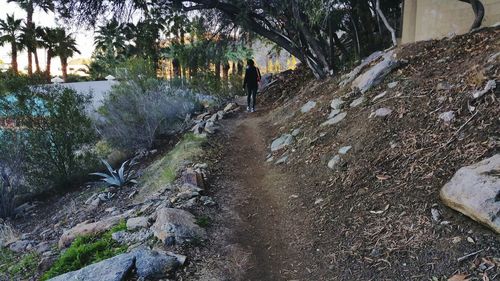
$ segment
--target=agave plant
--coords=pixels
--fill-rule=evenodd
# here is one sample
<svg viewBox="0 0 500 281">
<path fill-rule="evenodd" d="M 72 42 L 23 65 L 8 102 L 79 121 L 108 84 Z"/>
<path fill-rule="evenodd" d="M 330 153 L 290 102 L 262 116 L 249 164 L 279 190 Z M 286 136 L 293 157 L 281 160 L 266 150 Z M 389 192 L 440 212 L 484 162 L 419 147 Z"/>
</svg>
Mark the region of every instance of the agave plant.
<svg viewBox="0 0 500 281">
<path fill-rule="evenodd" d="M 128 160 L 122 163 L 122 164 L 118 170 L 114 170 L 108 162 L 104 160 L 101 160 L 108 170 L 109 174 L 103 173 L 91 173 L 91 175 L 95 175 L 103 178 L 101 180 L 105 182 L 110 186 L 122 187 L 129 184 L 133 183 L 134 184 L 138 182 L 135 179 L 135 172 L 132 168 L 136 163 L 133 161 Z"/>
</svg>

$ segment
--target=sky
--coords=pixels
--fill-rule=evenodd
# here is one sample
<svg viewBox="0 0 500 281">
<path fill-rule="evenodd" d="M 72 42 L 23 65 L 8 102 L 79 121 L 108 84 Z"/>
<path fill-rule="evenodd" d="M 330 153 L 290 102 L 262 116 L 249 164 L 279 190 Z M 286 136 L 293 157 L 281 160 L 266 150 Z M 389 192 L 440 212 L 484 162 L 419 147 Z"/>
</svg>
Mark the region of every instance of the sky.
<svg viewBox="0 0 500 281">
<path fill-rule="evenodd" d="M 41 26 L 48 26 L 53 27 L 60 26 L 65 28 L 74 35 L 77 42 L 77 48 L 80 50 L 81 54 L 77 54 L 72 58 L 90 58 L 93 50 L 93 30 L 84 30 L 80 28 L 67 26 L 63 23 L 57 21 L 55 14 L 50 12 L 48 14 L 36 9 L 33 19 L 35 24 Z M 7 14 L 11 14 L 13 13 L 16 19 L 20 18 L 25 19 L 26 13 L 15 3 L 7 3 L 7 0 L 0 0 L 0 19 L 5 19 Z M 9 45 L 6 45 L 0 48 L 0 59 L 9 64 L 11 60 L 10 53 L 10 49 Z M 24 69 L 27 65 L 27 56 L 26 52 L 21 52 L 18 56 L 19 69 Z M 45 52 L 39 48 L 38 53 L 42 69 L 44 68 L 46 59 Z M 51 69 L 56 72 L 60 67 L 60 63 L 58 58 L 52 59 L 52 65 Z"/>
</svg>

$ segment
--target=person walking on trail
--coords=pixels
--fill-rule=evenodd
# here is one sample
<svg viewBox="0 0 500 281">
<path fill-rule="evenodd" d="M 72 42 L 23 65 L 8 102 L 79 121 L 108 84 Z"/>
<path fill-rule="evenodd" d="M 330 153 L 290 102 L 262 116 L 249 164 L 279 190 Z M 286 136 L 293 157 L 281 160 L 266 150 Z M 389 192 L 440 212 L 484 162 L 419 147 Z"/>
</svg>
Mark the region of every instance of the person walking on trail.
<svg viewBox="0 0 500 281">
<path fill-rule="evenodd" d="M 257 93 L 258 89 L 258 84 L 261 78 L 260 71 L 255 65 L 253 60 L 249 59 L 247 62 L 248 65 L 246 70 L 244 79 L 243 88 L 247 90 L 247 112 L 255 112 L 256 98 Z"/>
</svg>

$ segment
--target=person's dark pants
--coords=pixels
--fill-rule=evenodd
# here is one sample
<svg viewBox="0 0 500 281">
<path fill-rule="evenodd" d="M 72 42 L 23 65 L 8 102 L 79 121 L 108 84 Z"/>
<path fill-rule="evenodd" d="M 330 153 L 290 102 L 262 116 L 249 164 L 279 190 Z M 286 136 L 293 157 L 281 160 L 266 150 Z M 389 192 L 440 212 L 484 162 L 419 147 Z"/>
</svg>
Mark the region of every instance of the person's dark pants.
<svg viewBox="0 0 500 281">
<path fill-rule="evenodd" d="M 247 104 L 251 109 L 255 109 L 256 101 L 256 97 L 258 88 L 247 87 Z"/>
</svg>

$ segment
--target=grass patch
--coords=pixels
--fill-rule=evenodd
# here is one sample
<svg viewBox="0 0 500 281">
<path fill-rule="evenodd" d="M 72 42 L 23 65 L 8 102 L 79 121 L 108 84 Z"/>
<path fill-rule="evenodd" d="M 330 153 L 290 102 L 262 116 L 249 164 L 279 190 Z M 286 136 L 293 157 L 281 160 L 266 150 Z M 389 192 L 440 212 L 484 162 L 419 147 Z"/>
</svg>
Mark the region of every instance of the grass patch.
<svg viewBox="0 0 500 281">
<path fill-rule="evenodd" d="M 3 247 L 0 251 L 0 280 L 13 280 L 14 277 L 24 279 L 35 276 L 39 261 L 41 257 L 35 252 L 31 252 L 21 256 L 18 256 L 13 252 Z"/>
<path fill-rule="evenodd" d="M 202 149 L 201 147 L 206 138 L 197 136 L 192 133 L 187 133 L 176 146 L 163 157 L 152 164 L 148 167 L 143 175 L 139 180 L 141 190 L 139 194 L 136 198 L 136 202 L 139 202 L 143 200 L 149 195 L 172 183 L 176 179 L 179 168 L 182 166 L 182 163 L 202 153 Z"/>
<path fill-rule="evenodd" d="M 108 231 L 101 235 L 83 236 L 77 237 L 68 249 L 62 253 L 49 270 L 42 276 L 41 280 L 46 280 L 68 272 L 77 270 L 89 265 L 112 257 L 127 251 L 127 245 L 121 245 L 112 239 L 112 234 L 122 230 L 126 230 L 126 223 L 124 220 Z"/>
<path fill-rule="evenodd" d="M 197 218 L 195 222 L 197 225 L 203 228 L 209 227 L 212 223 L 211 219 L 207 216 L 201 216 Z"/>
</svg>

